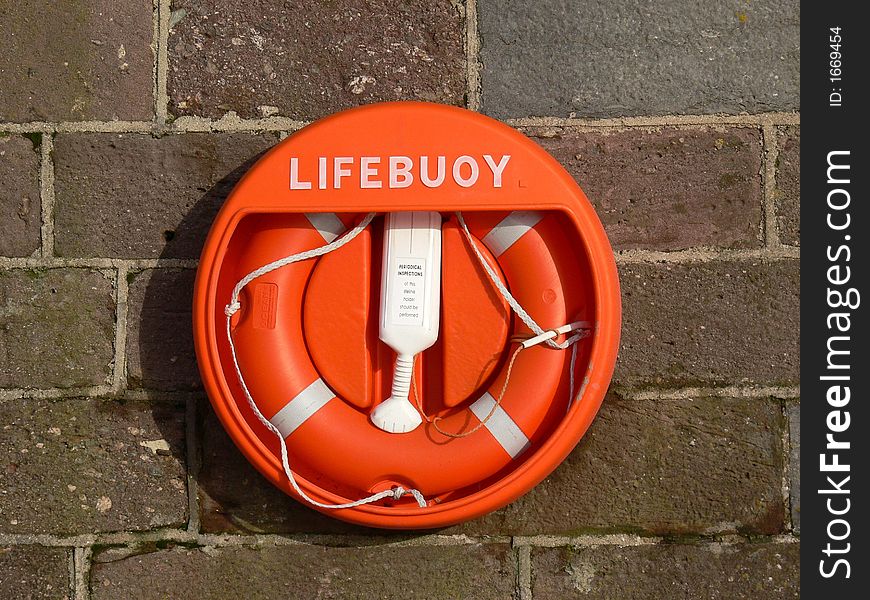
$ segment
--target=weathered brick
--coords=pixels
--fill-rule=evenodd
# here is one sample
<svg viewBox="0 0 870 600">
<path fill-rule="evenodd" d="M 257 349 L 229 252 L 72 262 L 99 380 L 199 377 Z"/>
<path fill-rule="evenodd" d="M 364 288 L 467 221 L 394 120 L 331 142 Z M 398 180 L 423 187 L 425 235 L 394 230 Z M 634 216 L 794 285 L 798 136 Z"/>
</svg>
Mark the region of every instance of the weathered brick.
<svg viewBox="0 0 870 600">
<path fill-rule="evenodd" d="M 0 270 L 0 387 L 75 387 L 104 384 L 109 376 L 113 357 L 115 307 L 112 274 L 86 269 L 58 269 L 36 270 L 13 269 L 6 271 Z"/>
<path fill-rule="evenodd" d="M 744 128 L 684 130 L 672 129 L 650 132 L 634 130 L 611 133 L 587 133 L 568 128 L 531 128 L 524 131 L 561 162 L 579 183 L 595 206 L 615 249 L 679 250 L 694 246 L 717 246 L 731 248 L 757 247 L 761 245 L 762 185 L 760 174 L 762 151 L 759 130 Z"/>
<path fill-rule="evenodd" d="M 40 244 L 41 204 L 39 186 L 39 144 L 41 136 L 34 136 L 34 141 L 25 136 L 0 134 L 0 179 L 3 183 L 0 193 L 0 256 L 9 256 L 20 257 L 29 256 L 38 249 Z"/>
<path fill-rule="evenodd" d="M 183 0 L 174 3 L 174 16 L 179 20 L 169 34 L 169 78 L 170 112 L 177 116 L 188 115 L 218 117 L 231 110 L 243 117 L 261 117 L 275 114 L 308 120 L 349 107 L 376 101 L 411 99 L 461 105 L 465 90 L 465 62 L 460 8 L 449 0 L 396 2 L 391 0 L 357 3 L 346 0 L 277 3 L 261 1 L 220 0 L 204 5 Z"/>
<path fill-rule="evenodd" d="M 224 134 L 198 133 L 166 136 L 158 139 L 147 135 L 129 134 L 88 133 L 59 135 L 55 142 L 54 155 L 56 172 L 55 247 L 58 255 L 75 257 L 166 258 L 190 258 L 198 256 L 206 234 L 215 214 L 232 188 L 258 155 L 277 142 L 276 135 Z"/>
<path fill-rule="evenodd" d="M 126 530 L 143 530 L 164 526 L 178 526 L 185 522 L 187 507 L 185 484 L 183 425 L 184 407 L 170 402 L 121 401 L 96 398 L 74 398 L 57 400 L 21 399 L 0 400 L 0 421 L 3 425 L 0 437 L 0 515 L 0 531 L 12 533 L 36 533 L 71 534 Z"/>
<path fill-rule="evenodd" d="M 192 297 L 195 271 L 191 269 L 151 269 L 129 275 L 128 314 L 128 333 L 126 353 L 129 386 L 166 390 L 179 389 L 195 389 L 201 386 L 194 350 L 191 317 Z"/>
<path fill-rule="evenodd" d="M 137 119 L 151 119 L 153 101 L 152 0 L 93 0 L 89 2 L 55 2 L 43 0 L 19 0 L 0 4 L 0 19 L 4 32 L 3 51 L 0 55 L 0 121 L 39 121 Z"/>
<path fill-rule="evenodd" d="M 91 576 L 91 589 L 94 600 L 122 598 L 159 599 L 170 597 L 179 599 L 241 597 L 252 600 L 280 597 L 297 598 L 460 598 L 503 599 L 512 597 L 516 580 L 515 567 L 516 561 L 509 546 L 504 544 L 454 546 L 403 547 L 389 546 L 354 548 L 303 546 L 286 546 L 253 548 L 237 547 L 168 550 L 102 563 L 98 555 Z"/>
<path fill-rule="evenodd" d="M 800 532 L 800 404 L 789 404 L 787 411 L 789 422 L 789 435 L 790 439 L 789 462 L 790 493 L 791 515 L 793 527 L 796 532 Z"/>
<path fill-rule="evenodd" d="M 779 151 L 776 161 L 775 190 L 776 215 L 780 238 L 783 243 L 793 245 L 800 245 L 800 126 L 780 128 L 777 132 L 777 143 Z"/>
<path fill-rule="evenodd" d="M 535 598 L 622 600 L 656 598 L 695 598 L 764 599 L 800 598 L 799 543 L 731 544 L 710 543 L 690 545 L 659 544 L 629 547 L 603 546 L 580 548 L 532 548 L 532 591 Z"/>
<path fill-rule="evenodd" d="M 785 510 L 782 497 L 783 452 L 781 438 L 784 426 L 779 401 L 763 399 L 622 400 L 612 395 L 607 398 L 591 428 L 565 462 L 531 492 L 505 508 L 454 529 L 457 533 L 495 533 L 532 535 L 543 533 L 574 535 L 594 531 L 638 531 L 661 534 L 675 534 L 737 531 L 772 534 L 784 530 Z"/>
<path fill-rule="evenodd" d="M 799 260 L 765 262 L 748 260 L 731 262 L 717 261 L 682 264 L 623 264 L 620 269 L 623 304 L 623 320 L 621 350 L 614 377 L 616 384 L 633 387 L 653 384 L 670 387 L 700 385 L 730 385 L 743 383 L 785 385 L 797 383 L 799 376 Z"/>
<path fill-rule="evenodd" d="M 72 558 L 69 550 L 61 548 L 52 548 L 40 546 L 18 546 L 4 547 L 0 546 L 0 598 L 38 600 L 68 600 L 70 596 L 69 566 Z"/>
<path fill-rule="evenodd" d="M 704 3 L 682 0 L 652 5 L 641 1 L 564 3 L 556 0 L 530 3 L 520 0 L 480 0 L 479 5 L 479 27 L 481 36 L 483 104 L 486 112 L 501 117 L 578 115 L 592 117 L 645 115 L 757 112 L 799 109 L 799 3 L 789 0 L 762 0 L 744 4 Z"/>
<path fill-rule="evenodd" d="M 248 462 L 226 433 L 208 403 L 204 402 L 199 409 L 202 417 L 201 437 L 202 441 L 200 473 L 197 478 L 200 503 L 202 529 L 206 532 L 335 533 L 389 535 L 389 532 L 350 525 L 317 512 L 292 499 L 270 483 Z"/>
</svg>

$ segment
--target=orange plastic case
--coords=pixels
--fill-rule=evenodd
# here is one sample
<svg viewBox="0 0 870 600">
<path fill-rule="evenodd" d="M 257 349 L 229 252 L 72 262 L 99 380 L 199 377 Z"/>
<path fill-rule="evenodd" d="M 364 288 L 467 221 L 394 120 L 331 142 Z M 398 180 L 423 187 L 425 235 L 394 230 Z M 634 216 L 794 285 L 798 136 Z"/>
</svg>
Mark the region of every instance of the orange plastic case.
<svg viewBox="0 0 870 600">
<path fill-rule="evenodd" d="M 397 485 L 420 490 L 428 502 L 422 509 L 410 497 L 321 512 L 360 525 L 405 529 L 441 527 L 480 516 L 513 501 L 541 481 L 565 458 L 589 427 L 606 392 L 616 359 L 620 327 L 620 296 L 613 254 L 599 220 L 581 189 L 556 161 L 528 138 L 495 120 L 459 108 L 416 102 L 374 104 L 333 115 L 302 129 L 271 149 L 240 181 L 217 216 L 202 253 L 194 296 L 194 328 L 197 356 L 205 388 L 224 427 L 248 460 L 272 483 L 297 498 L 281 468 L 277 438 L 259 422 L 247 404 L 235 372 L 227 338 L 225 309 L 234 285 L 249 272 L 278 258 L 320 246 L 358 223 L 365 213 L 418 210 L 443 213 L 441 332 L 437 344 L 422 354 L 415 366 L 416 392 L 428 417 L 439 416 L 442 431 L 463 433 L 481 422 L 471 405 L 488 391 L 495 398 L 504 381 L 507 360 L 514 347 L 508 337 L 532 335 L 493 287 L 459 228 L 454 211 L 461 211 L 478 246 L 523 307 L 546 329 L 579 320 L 594 323 L 590 336 L 580 340 L 574 370 L 576 398 L 569 409 L 570 351 L 535 346 L 519 354 L 500 408 L 501 436 L 484 427 L 462 439 L 443 436 L 428 422 L 409 433 L 389 434 L 369 423 L 369 411 L 388 395 L 395 354 L 377 338 L 382 221 L 380 216 L 349 244 L 321 258 L 292 264 L 254 280 L 245 288 L 232 327 L 240 367 L 260 411 L 270 420 L 306 389 L 327 390 L 330 398 L 286 436 L 291 466 L 302 489 L 318 502 L 346 503 Z M 498 227 L 512 227 L 508 246 L 490 243 Z"/>
</svg>

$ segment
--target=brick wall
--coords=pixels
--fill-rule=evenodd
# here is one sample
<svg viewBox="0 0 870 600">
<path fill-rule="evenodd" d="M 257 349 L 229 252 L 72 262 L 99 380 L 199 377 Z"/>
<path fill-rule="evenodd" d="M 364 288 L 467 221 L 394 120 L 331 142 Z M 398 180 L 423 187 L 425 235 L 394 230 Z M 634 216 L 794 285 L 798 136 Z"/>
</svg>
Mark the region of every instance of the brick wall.
<svg viewBox="0 0 870 600">
<path fill-rule="evenodd" d="M 799 501 L 799 127 L 797 2 L 782 0 L 565 2 L 512 0 L 328 2 L 101 0 L 66 2 L 25 0 L 0 6 L 0 333 L 0 598 L 442 597 L 505 598 L 791 597 L 798 595 Z M 620 359 L 608 398 L 590 431 L 563 465 L 527 496 L 487 517 L 434 533 L 388 533 L 347 526 L 299 506 L 266 483 L 235 450 L 203 398 L 193 355 L 189 306 L 197 257 L 210 221 L 233 184 L 259 153 L 314 118 L 361 103 L 405 98 L 456 104 L 497 116 L 531 136 L 565 165 L 594 201 L 614 246 L 622 280 L 625 320 Z"/>
</svg>

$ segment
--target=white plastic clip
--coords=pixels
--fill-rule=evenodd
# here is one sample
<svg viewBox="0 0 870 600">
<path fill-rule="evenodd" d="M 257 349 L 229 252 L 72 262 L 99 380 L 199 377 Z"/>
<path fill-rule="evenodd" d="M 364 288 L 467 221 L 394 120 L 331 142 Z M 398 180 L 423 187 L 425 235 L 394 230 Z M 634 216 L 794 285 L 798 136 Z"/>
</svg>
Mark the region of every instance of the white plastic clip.
<svg viewBox="0 0 870 600">
<path fill-rule="evenodd" d="M 578 321 L 545 331 L 541 334 L 528 339 L 522 342 L 521 346 L 526 349 L 554 338 L 559 335 L 591 328 L 590 322 L 586 321 Z"/>
</svg>

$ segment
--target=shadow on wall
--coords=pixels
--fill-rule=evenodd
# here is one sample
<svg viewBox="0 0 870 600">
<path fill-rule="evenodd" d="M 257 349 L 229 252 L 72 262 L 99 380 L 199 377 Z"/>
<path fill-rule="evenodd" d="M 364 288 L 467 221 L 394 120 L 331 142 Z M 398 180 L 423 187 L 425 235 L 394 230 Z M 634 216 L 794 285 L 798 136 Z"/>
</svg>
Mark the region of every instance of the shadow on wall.
<svg viewBox="0 0 870 600">
<path fill-rule="evenodd" d="M 148 390 L 155 401 L 155 412 L 161 404 L 161 391 L 190 391 L 195 406 L 194 436 L 197 442 L 193 464 L 189 464 L 184 448 L 171 447 L 177 459 L 188 464 L 198 488 L 201 529 L 204 533 L 311 533 L 326 534 L 389 535 L 388 539 L 414 536 L 407 533 L 394 533 L 350 525 L 323 515 L 295 501 L 273 486 L 250 465 L 225 432 L 203 391 L 194 353 L 191 311 L 195 269 L 167 267 L 132 273 L 128 277 L 129 290 L 127 370 L 129 387 Z M 203 194 L 175 229 L 163 233 L 166 244 L 159 258 L 174 259 L 183 256 L 198 256 L 216 214 L 238 180 L 261 157 L 260 153 L 232 170 Z M 166 430 L 164 437 L 169 440 L 174 436 Z"/>
</svg>

